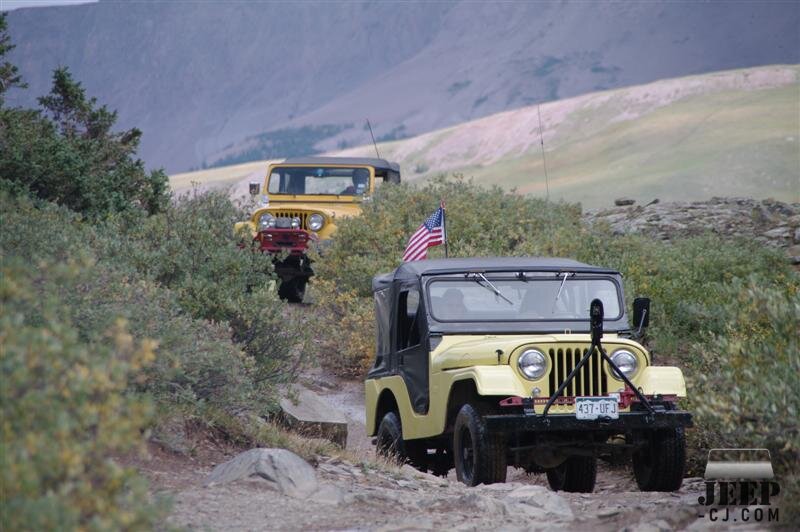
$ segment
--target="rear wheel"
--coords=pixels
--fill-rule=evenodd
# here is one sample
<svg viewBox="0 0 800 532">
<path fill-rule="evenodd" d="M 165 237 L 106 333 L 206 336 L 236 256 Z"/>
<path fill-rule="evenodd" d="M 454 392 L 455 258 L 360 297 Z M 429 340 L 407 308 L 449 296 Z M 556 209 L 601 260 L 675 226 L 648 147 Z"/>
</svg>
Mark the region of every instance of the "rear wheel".
<svg viewBox="0 0 800 532">
<path fill-rule="evenodd" d="M 597 473 L 597 459 L 594 457 L 578 456 L 571 456 L 560 465 L 554 468 L 550 468 L 546 470 L 549 486 L 555 491 L 559 491 L 589 493 L 593 491 L 595 485 Z"/>
<path fill-rule="evenodd" d="M 293 277 L 293 278 L 283 281 L 280 285 L 278 292 L 280 298 L 292 303 L 300 303 L 303 301 L 308 280 L 308 277 Z"/>
<path fill-rule="evenodd" d="M 462 407 L 458 414 L 455 422 L 453 438 L 453 448 L 455 467 L 458 480 L 469 486 L 505 482 L 507 467 L 506 444 L 501 434 L 492 434 L 488 432 L 484 420 L 472 405 L 467 404 Z"/>
<path fill-rule="evenodd" d="M 645 445 L 633 454 L 633 468 L 638 487 L 642 491 L 677 491 L 681 486 L 685 470 L 686 454 L 685 434 L 683 428 L 679 427 L 674 429 L 667 429 L 654 431 L 647 435 Z"/>
</svg>

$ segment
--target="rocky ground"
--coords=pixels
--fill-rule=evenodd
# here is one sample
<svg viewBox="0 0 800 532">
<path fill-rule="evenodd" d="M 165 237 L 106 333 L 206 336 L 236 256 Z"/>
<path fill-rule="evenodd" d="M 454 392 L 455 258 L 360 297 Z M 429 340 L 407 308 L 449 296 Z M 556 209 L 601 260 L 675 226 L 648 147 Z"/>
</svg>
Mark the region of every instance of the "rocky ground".
<svg viewBox="0 0 800 532">
<path fill-rule="evenodd" d="M 656 202 L 645 205 L 632 205 L 589 211 L 583 216 L 588 223 L 606 223 L 616 234 L 639 233 L 663 240 L 669 240 L 679 236 L 696 235 L 709 232 L 725 237 L 748 237 L 773 247 L 784 249 L 794 264 L 800 264 L 800 203 L 785 203 L 770 199 L 758 200 L 743 198 L 713 198 L 707 201 L 686 203 L 675 202 L 669 203 Z"/>
<path fill-rule="evenodd" d="M 209 476 L 217 465 L 228 461 L 241 450 L 212 445 L 196 451 L 193 458 L 151 447 L 150 457 L 134 464 L 148 477 L 155 492 L 170 497 L 173 503 L 169 524 L 196 530 L 365 530 L 388 531 L 415 530 L 533 530 L 552 529 L 609 531 L 614 530 L 652 531 L 713 528 L 707 519 L 698 518 L 697 497 L 703 493 L 702 479 L 688 477 L 679 493 L 640 493 L 627 467 L 602 463 L 595 492 L 591 494 L 554 493 L 548 489 L 545 475 L 528 475 L 521 470 L 510 467 L 506 484 L 468 488 L 458 482 L 453 472 L 445 479 L 421 473 L 408 466 L 398 467 L 360 459 L 371 457 L 373 450 L 364 426 L 363 394 L 360 383 L 312 373 L 306 376 L 305 383 L 345 413 L 349 428 L 348 446 L 351 458 L 319 457 L 314 466 L 316 485 L 310 493 L 284 494 L 267 480 L 257 477 L 226 483 L 208 485 Z"/>
</svg>

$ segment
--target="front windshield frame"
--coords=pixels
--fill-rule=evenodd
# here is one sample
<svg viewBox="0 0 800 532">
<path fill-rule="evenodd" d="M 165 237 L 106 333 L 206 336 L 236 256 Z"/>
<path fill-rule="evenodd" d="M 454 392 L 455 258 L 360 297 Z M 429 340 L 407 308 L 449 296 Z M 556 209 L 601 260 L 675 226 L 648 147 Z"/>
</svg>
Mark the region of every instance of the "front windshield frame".
<svg viewBox="0 0 800 532">
<path fill-rule="evenodd" d="M 372 195 L 375 185 L 375 171 L 373 167 L 366 165 L 331 165 L 285 164 L 278 164 L 270 167 L 265 179 L 264 189 L 269 197 L 275 196 L 288 197 L 327 196 L 333 196 L 359 199 Z M 282 169 L 335 170 L 347 171 L 348 170 L 367 170 L 368 176 L 366 186 L 362 193 L 358 193 L 356 188 L 352 193 L 347 193 L 343 191 L 333 192 L 322 191 L 320 192 L 298 192 L 280 191 L 280 184 L 278 192 L 271 192 L 270 187 L 275 172 Z M 345 189 L 352 184 L 352 177 L 341 176 L 350 181 L 339 184 Z"/>
<path fill-rule="evenodd" d="M 619 312 L 615 317 L 604 315 L 604 322 L 615 322 L 623 319 L 625 315 L 624 297 L 623 289 L 617 277 L 607 275 L 571 272 L 526 272 L 534 275 L 521 280 L 518 273 L 492 272 L 483 273 L 488 280 L 494 283 L 505 281 L 515 281 L 531 283 L 545 281 L 561 283 L 561 276 L 565 273 L 570 274 L 566 282 L 577 280 L 601 280 L 611 282 L 615 287 Z M 428 315 L 436 322 L 445 324 L 452 323 L 482 323 L 491 324 L 514 323 L 588 323 L 589 319 L 588 309 L 585 318 L 571 318 L 557 317 L 545 319 L 511 319 L 507 318 L 499 319 L 442 319 L 436 315 L 430 292 L 431 285 L 440 282 L 473 282 L 477 284 L 481 279 L 477 277 L 470 277 L 471 274 L 435 276 L 430 277 L 424 282 L 425 304 Z"/>
</svg>

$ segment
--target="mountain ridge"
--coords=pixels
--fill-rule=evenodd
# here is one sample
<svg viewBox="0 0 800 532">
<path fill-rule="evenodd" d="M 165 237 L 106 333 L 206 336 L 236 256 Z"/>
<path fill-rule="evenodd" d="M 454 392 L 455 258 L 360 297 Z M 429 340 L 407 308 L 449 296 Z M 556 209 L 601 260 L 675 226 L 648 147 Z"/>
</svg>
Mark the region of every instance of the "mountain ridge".
<svg viewBox="0 0 800 532">
<path fill-rule="evenodd" d="M 800 202 L 800 112 L 800 65 L 775 65 L 677 78 L 612 90 L 506 111 L 402 140 L 377 143 L 381 156 L 401 163 L 404 181 L 424 180 L 436 175 L 458 173 L 488 185 L 497 185 L 544 197 L 547 193 L 540 142 L 539 117 L 541 113 L 551 199 L 580 202 L 591 208 L 608 205 L 618 196 L 630 196 L 643 203 L 657 197 L 663 201 L 696 201 L 718 196 L 772 197 L 789 202 Z M 215 186 L 237 183 L 236 194 L 246 192 L 246 181 L 263 178 L 268 160 L 172 176 L 173 188 L 185 190 L 190 182 L 209 183 Z M 360 147 L 327 152 L 338 156 L 375 156 L 374 146 L 367 144 Z"/>
<path fill-rule="evenodd" d="M 465 2 L 392 4 L 388 3 L 210 4 L 100 2 L 86 5 L 15 10 L 9 13 L 9 32 L 17 47 L 10 56 L 31 87 L 8 95 L 10 104 L 30 104 L 49 89 L 52 68 L 67 65 L 93 97 L 119 111 L 120 127 L 138 126 L 144 133 L 140 155 L 151 165 L 160 165 L 172 172 L 212 163 L 251 148 L 246 139 L 266 133 L 268 143 L 308 127 L 329 127 L 330 135 L 299 137 L 299 150 L 326 151 L 368 142 L 369 134 L 361 124 L 369 117 L 379 138 L 409 137 L 490 114 L 535 103 L 683 75 L 768 64 L 800 62 L 800 5 L 780 2 L 744 3 L 740 2 L 616 4 L 579 2 L 482 4 Z"/>
</svg>

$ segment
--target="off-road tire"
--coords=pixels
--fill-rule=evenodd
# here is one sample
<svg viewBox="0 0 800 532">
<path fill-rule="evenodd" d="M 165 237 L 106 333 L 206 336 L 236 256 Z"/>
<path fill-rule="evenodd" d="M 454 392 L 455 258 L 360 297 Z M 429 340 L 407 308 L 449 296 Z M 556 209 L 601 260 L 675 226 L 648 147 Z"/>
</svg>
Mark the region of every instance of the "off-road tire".
<svg viewBox="0 0 800 532">
<path fill-rule="evenodd" d="M 305 295 L 306 287 L 308 281 L 308 277 L 295 277 L 281 282 L 278 292 L 280 298 L 292 303 L 302 303 Z"/>
<path fill-rule="evenodd" d="M 455 420 L 453 436 L 453 452 L 456 472 L 458 480 L 469 486 L 505 482 L 507 469 L 507 451 L 505 442 L 501 434 L 493 434 L 488 432 L 485 421 L 476 408 L 469 404 L 465 404 L 460 410 Z"/>
<path fill-rule="evenodd" d="M 654 491 L 671 492 L 679 490 L 682 484 L 686 463 L 686 445 L 684 429 L 680 427 L 672 429 L 663 429 L 655 431 L 648 435 L 645 446 L 633 453 L 633 471 L 638 486 L 641 491 Z"/>
<path fill-rule="evenodd" d="M 549 468 L 546 472 L 549 484 L 552 490 L 559 491 L 585 493 L 590 493 L 594 490 L 597 474 L 597 461 L 596 457 L 578 456 L 572 456 L 560 465 L 554 468 Z"/>
<path fill-rule="evenodd" d="M 388 412 L 383 417 L 379 425 L 376 438 L 376 452 L 380 455 L 386 457 L 394 457 L 401 461 L 405 461 L 406 457 L 405 443 L 402 437 L 402 429 L 400 419 L 397 413 L 393 412 Z"/>
</svg>

